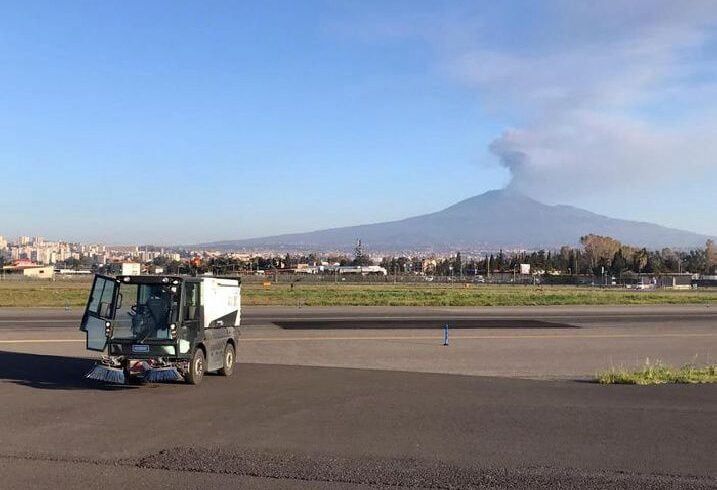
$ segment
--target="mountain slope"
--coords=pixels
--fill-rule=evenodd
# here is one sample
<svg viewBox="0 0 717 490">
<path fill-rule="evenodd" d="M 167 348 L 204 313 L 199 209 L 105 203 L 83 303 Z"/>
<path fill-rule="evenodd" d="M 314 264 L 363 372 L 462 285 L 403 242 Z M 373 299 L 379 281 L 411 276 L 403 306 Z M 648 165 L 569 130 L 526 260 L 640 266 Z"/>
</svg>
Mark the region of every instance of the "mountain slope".
<svg viewBox="0 0 717 490">
<path fill-rule="evenodd" d="M 704 246 L 707 236 L 647 223 L 610 218 L 570 206 L 549 206 L 521 194 L 505 190 L 488 192 L 462 201 L 441 211 L 396 221 L 258 238 L 207 243 L 201 246 L 230 249 L 257 248 L 310 249 L 318 250 L 337 249 L 350 249 L 359 237 L 372 250 L 475 250 L 479 249 L 550 248 L 576 244 L 581 236 L 590 233 L 612 236 L 627 244 L 652 248 L 674 247 L 683 248 Z"/>
</svg>

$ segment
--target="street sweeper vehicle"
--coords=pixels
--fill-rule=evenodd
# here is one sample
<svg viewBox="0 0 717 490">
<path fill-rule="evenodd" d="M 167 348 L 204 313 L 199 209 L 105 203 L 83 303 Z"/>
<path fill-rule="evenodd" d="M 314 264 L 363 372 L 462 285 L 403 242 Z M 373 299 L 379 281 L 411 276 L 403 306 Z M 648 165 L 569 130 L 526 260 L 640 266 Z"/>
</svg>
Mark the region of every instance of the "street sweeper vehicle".
<svg viewBox="0 0 717 490">
<path fill-rule="evenodd" d="M 86 349 L 105 353 L 101 361 L 87 374 L 88 378 L 107 382 L 128 383 L 133 379 L 150 382 L 183 380 L 190 384 L 199 384 L 206 372 L 217 372 L 224 376 L 230 376 L 234 368 L 239 334 L 241 299 L 241 280 L 235 277 L 201 277 L 120 275 L 115 277 L 96 274 L 80 328 L 86 335 Z"/>
</svg>

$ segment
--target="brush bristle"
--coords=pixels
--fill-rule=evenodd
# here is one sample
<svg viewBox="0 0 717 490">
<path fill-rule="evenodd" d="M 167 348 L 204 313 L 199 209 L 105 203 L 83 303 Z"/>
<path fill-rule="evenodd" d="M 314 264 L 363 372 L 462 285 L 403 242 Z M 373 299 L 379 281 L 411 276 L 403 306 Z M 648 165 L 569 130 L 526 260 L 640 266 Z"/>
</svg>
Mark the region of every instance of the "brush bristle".
<svg viewBox="0 0 717 490">
<path fill-rule="evenodd" d="M 94 366 L 92 370 L 86 375 L 86 378 L 104 382 L 121 384 L 125 384 L 125 376 L 123 370 L 119 368 L 101 365 L 98 364 Z"/>
<path fill-rule="evenodd" d="M 150 382 L 156 382 L 179 381 L 183 380 L 182 376 L 175 367 L 168 366 L 166 367 L 162 367 L 154 368 L 145 373 L 145 381 Z"/>
</svg>

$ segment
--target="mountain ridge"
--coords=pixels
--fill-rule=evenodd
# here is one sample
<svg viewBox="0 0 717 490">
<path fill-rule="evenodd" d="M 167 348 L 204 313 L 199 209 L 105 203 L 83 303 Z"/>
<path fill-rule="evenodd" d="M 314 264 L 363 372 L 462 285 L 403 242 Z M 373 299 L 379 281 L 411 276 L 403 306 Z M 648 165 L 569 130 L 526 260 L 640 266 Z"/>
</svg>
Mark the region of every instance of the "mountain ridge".
<svg viewBox="0 0 717 490">
<path fill-rule="evenodd" d="M 386 222 L 331 228 L 307 232 L 284 234 L 264 237 L 210 242 L 197 245 L 203 248 L 238 249 L 270 248 L 292 250 L 350 250 L 359 238 L 371 250 L 425 250 L 438 251 L 447 250 L 540 249 L 553 249 L 565 245 L 576 245 L 581 236 L 591 233 L 610 236 L 630 245 L 652 248 L 691 248 L 703 246 L 710 237 L 689 231 L 671 228 L 647 222 L 624 220 L 601 215 L 584 209 L 566 205 L 547 205 L 516 191 L 503 189 L 491 191 L 464 199 L 444 209 L 431 213 Z"/>
</svg>

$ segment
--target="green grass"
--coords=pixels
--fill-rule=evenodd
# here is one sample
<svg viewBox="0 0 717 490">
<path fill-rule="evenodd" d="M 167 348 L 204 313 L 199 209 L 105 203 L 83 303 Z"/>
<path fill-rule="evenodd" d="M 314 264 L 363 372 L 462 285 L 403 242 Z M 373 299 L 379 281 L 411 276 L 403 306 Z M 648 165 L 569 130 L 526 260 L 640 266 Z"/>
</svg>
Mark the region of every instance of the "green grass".
<svg viewBox="0 0 717 490">
<path fill-rule="evenodd" d="M 345 305 L 364 306 L 523 306 L 546 305 L 609 305 L 632 304 L 706 304 L 717 301 L 717 292 L 668 291 L 664 292 L 638 292 L 623 290 L 580 289 L 573 287 L 478 286 L 467 288 L 442 285 L 379 284 L 365 285 L 348 284 L 330 285 L 299 285 L 292 290 L 286 285 L 273 285 L 268 289 L 247 285 L 243 291 L 244 305 L 279 305 L 340 306 Z"/>
<path fill-rule="evenodd" d="M 261 284 L 246 281 L 242 288 L 243 305 L 330 306 L 525 306 L 548 305 L 625 305 L 670 304 L 704 304 L 717 303 L 717 291 L 649 291 L 639 292 L 621 289 L 609 290 L 568 286 L 553 286 L 473 285 L 466 287 L 460 284 L 398 284 L 384 283 L 362 284 L 333 283 L 319 284 L 296 283 L 293 289 L 286 283 L 276 283 L 265 289 Z M 42 280 L 12 280 L 0 281 L 0 307 L 63 306 L 82 306 L 86 301 L 90 287 L 88 278 L 52 281 Z"/>
<path fill-rule="evenodd" d="M 648 385 L 676 383 L 687 384 L 717 383 L 717 364 L 698 366 L 691 364 L 686 364 L 679 368 L 670 367 L 659 362 L 651 363 L 648 359 L 643 367 L 637 370 L 616 369 L 614 368 L 597 374 L 596 379 L 600 384 L 625 384 Z"/>
<path fill-rule="evenodd" d="M 53 307 L 76 306 L 84 306 L 92 283 L 86 280 L 80 281 L 76 280 L 60 281 L 38 280 L 6 280 L 0 282 L 0 307 L 18 307 L 41 306 Z"/>
</svg>

